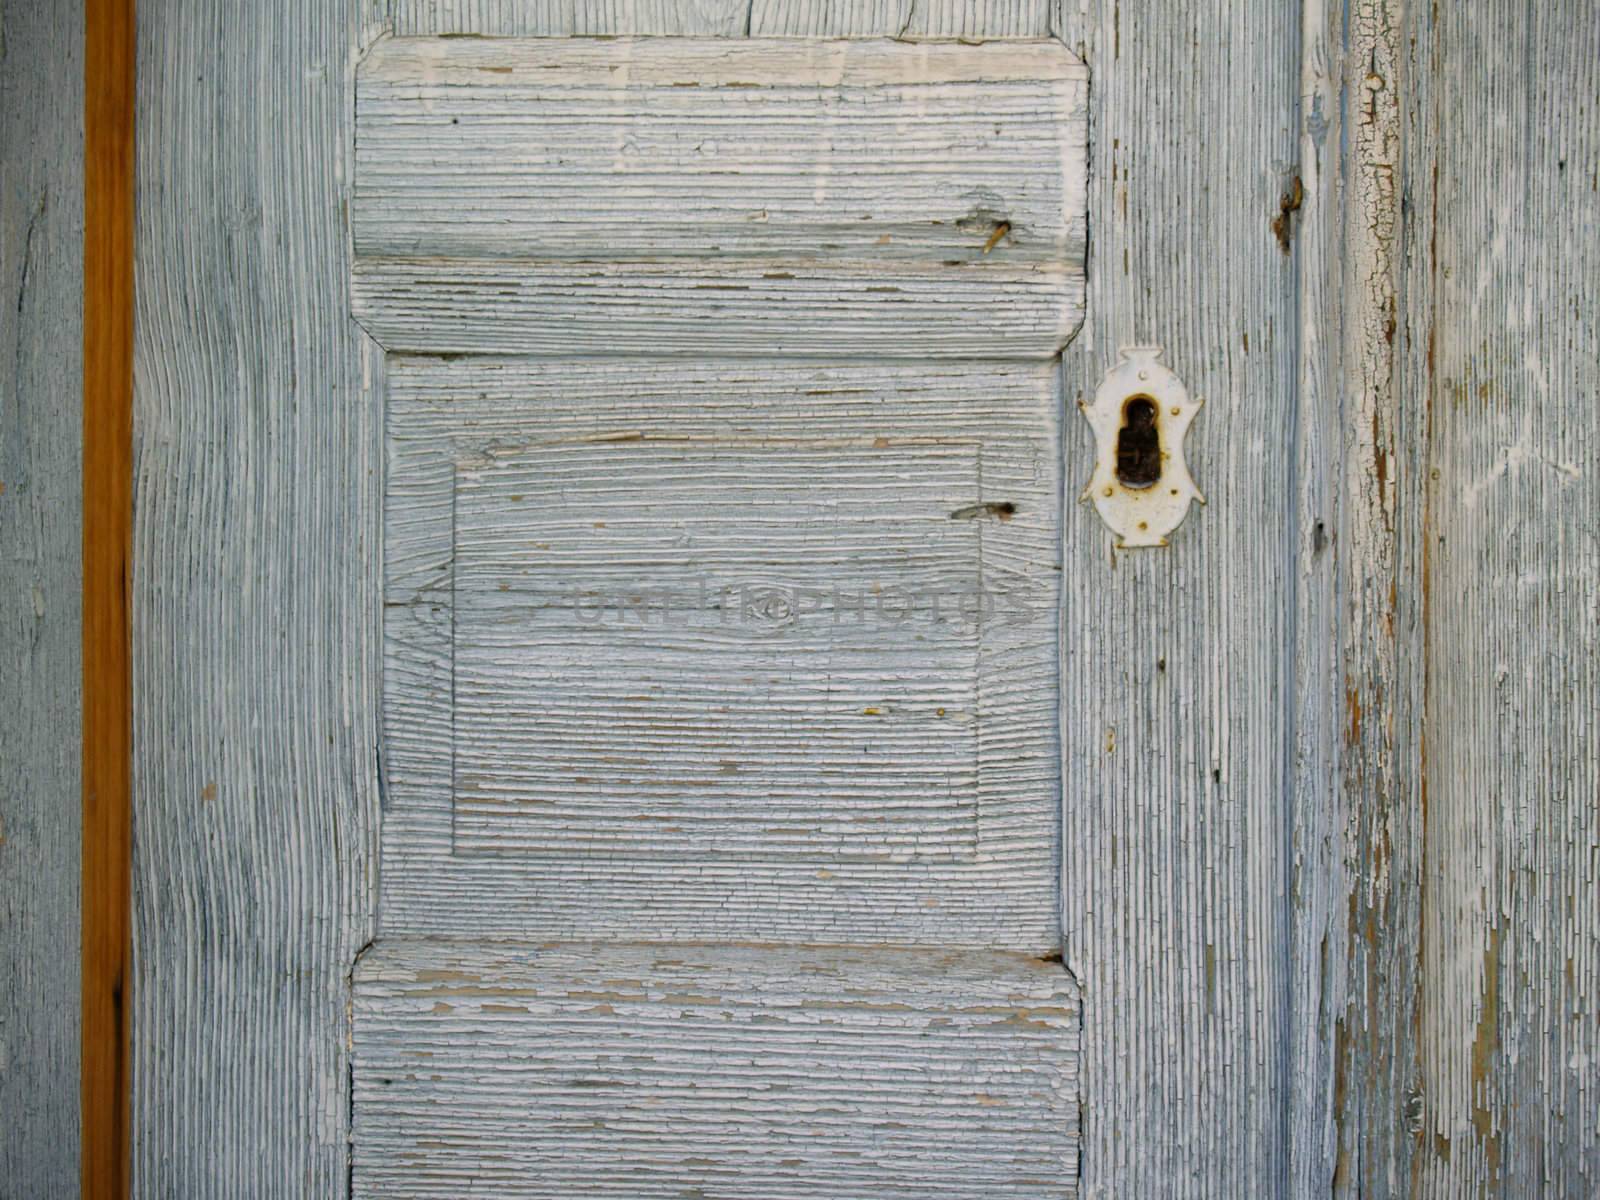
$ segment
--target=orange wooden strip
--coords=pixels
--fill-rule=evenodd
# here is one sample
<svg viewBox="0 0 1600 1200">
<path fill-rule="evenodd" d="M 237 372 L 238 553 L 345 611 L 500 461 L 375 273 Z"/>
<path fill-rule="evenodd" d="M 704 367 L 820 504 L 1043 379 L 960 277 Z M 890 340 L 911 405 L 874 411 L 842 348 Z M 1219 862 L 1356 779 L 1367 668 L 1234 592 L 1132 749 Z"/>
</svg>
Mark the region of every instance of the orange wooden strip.
<svg viewBox="0 0 1600 1200">
<path fill-rule="evenodd" d="M 82 1077 L 82 1195 L 88 1200 L 110 1200 L 128 1195 L 128 1064 L 125 1000 L 129 956 L 130 772 L 129 552 L 131 541 L 131 427 L 133 327 L 134 113 L 134 0 L 88 0 L 85 13 L 85 121 L 83 471 L 83 584 Z"/>
</svg>

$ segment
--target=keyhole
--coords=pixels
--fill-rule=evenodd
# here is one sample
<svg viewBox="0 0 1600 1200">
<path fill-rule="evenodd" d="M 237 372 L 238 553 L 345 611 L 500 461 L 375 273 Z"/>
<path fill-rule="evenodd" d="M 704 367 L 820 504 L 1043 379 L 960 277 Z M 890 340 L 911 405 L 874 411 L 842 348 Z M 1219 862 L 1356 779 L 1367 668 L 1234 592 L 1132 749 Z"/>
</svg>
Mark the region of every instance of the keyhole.
<svg viewBox="0 0 1600 1200">
<path fill-rule="evenodd" d="M 1161 455 L 1160 434 L 1156 423 L 1158 410 L 1153 400 L 1146 396 L 1135 396 L 1127 401 L 1124 407 L 1124 423 L 1118 434 L 1116 469 L 1117 478 L 1126 487 L 1140 489 L 1153 485 L 1161 475 Z"/>
</svg>

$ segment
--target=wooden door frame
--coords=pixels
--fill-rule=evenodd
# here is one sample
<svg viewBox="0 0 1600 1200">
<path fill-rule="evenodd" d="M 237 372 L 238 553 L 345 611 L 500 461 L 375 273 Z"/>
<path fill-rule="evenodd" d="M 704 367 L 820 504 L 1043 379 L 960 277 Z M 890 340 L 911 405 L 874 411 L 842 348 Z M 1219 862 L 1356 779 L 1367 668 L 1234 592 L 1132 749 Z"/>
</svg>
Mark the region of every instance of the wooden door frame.
<svg viewBox="0 0 1600 1200">
<path fill-rule="evenodd" d="M 83 343 L 82 705 L 81 1182 L 83 1197 L 104 1200 L 128 1194 L 128 1047 L 124 999 L 130 956 L 131 794 L 131 710 L 129 569 L 132 529 L 132 462 L 135 59 L 134 0 L 88 0 L 85 15 Z"/>
</svg>

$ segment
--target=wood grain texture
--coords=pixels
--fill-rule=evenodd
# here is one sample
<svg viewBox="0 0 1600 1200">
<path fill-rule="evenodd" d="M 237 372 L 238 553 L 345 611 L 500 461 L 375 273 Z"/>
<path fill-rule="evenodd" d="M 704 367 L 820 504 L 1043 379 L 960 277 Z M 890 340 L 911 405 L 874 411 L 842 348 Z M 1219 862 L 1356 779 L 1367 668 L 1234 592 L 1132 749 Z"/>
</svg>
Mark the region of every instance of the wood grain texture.
<svg viewBox="0 0 1600 1200">
<path fill-rule="evenodd" d="M 471 35 L 486 37 L 667 35 L 772 36 L 826 38 L 987 39 L 1044 37 L 1050 35 L 1054 0 L 392 0 L 393 29 L 398 36 Z"/>
<path fill-rule="evenodd" d="M 83 199 L 83 4 L 69 1 L 58 5 L 8 5 L 2 15 L 4 51 L 0 58 L 0 363 L 0 554 L 0 1114 L 0 1193 L 41 1198 L 78 1196 L 80 1013 L 79 933 L 81 626 L 81 534 Z"/>
<path fill-rule="evenodd" d="M 390 0 L 392 31 L 399 36 L 462 35 L 485 37 L 587 37 L 643 35 L 743 37 L 749 24 L 749 0 Z"/>
<path fill-rule="evenodd" d="M 1185 455 L 1208 505 L 1191 513 L 1166 550 L 1112 553 L 1109 534 L 1089 505 L 1070 506 L 1064 518 L 1064 961 L 1085 990 L 1083 1194 L 1097 1198 L 1285 1195 L 1294 1107 L 1305 1081 L 1291 1077 L 1291 723 L 1294 557 L 1301 540 L 1294 500 L 1298 321 L 1295 268 L 1272 229 L 1298 153 L 1299 11 L 1279 4 L 1174 5 L 1107 0 L 1064 13 L 1063 36 L 1093 70 L 1090 318 L 1063 358 L 1067 404 L 1090 398 L 1123 344 L 1152 344 L 1205 407 L 1190 432 Z M 1095 451 L 1086 422 L 1066 430 L 1068 485 L 1087 479 Z"/>
<path fill-rule="evenodd" d="M 91 1200 L 119 1198 L 127 1193 L 129 1174 L 129 1054 L 131 791 L 131 618 L 128 580 L 132 530 L 132 430 L 134 257 L 135 17 L 132 0 L 97 0 L 85 10 L 82 461 L 82 630 L 81 1033 L 82 1191 Z"/>
<path fill-rule="evenodd" d="M 1076 1193 L 1078 1011 L 1075 986 L 1058 964 L 998 953 L 607 944 L 538 946 L 383 941 L 362 960 L 354 980 L 354 1196 L 659 1197 L 926 1197 L 1069 1197 Z"/>
<path fill-rule="evenodd" d="M 777 258 L 913 265 L 960 257 L 958 280 L 993 265 L 1061 266 L 1083 253 L 1084 67 L 1056 41 L 914 47 L 887 41 L 569 40 L 385 39 L 363 61 L 357 89 L 357 176 L 351 223 L 357 256 L 583 260 L 676 259 Z M 1001 220 L 1010 228 L 984 252 Z"/>
<path fill-rule="evenodd" d="M 1415 582 L 1423 568 L 1421 464 L 1426 430 L 1398 372 L 1403 212 L 1396 167 L 1401 157 L 1402 32 L 1397 8 L 1308 4 L 1300 172 L 1306 183 L 1294 249 L 1301 265 L 1302 452 L 1301 599 L 1297 637 L 1299 768 L 1297 854 L 1297 1077 L 1325 1080 L 1313 1104 L 1302 1104 L 1295 1125 L 1295 1184 L 1341 1195 L 1415 1194 L 1409 1170 L 1418 1118 L 1417 971 L 1403 948 L 1420 915 L 1421 685 L 1426 668 Z M 1331 790 L 1312 778 L 1330 764 L 1339 778 Z"/>
<path fill-rule="evenodd" d="M 1600 459 L 1594 419 L 1600 392 L 1600 330 L 1592 300 L 1600 268 L 1600 35 L 1592 5 L 1493 3 L 1407 14 L 1401 66 L 1405 239 L 1401 379 L 1411 421 L 1426 431 L 1422 572 L 1411 584 L 1426 664 L 1420 827 L 1421 926 L 1385 930 L 1396 954 L 1415 955 L 1420 983 L 1418 1028 L 1421 1092 L 1411 1187 L 1425 1196 L 1588 1197 L 1600 1192 L 1600 707 L 1600 549 L 1595 535 Z"/>
<path fill-rule="evenodd" d="M 134 1190 L 140 1194 L 345 1195 L 348 1145 L 347 970 L 372 930 L 368 905 L 374 837 L 378 595 L 375 520 L 382 359 L 345 321 L 346 250 L 338 209 L 352 174 L 346 124 L 353 55 L 382 25 L 382 3 L 326 6 L 304 14 L 273 3 L 242 13 L 200 0 L 149 0 L 141 25 L 141 164 L 138 427 L 135 785 Z M 514 32 L 643 31 L 657 9 L 631 4 L 571 4 Z M 674 4 L 657 13 L 689 33 L 715 33 L 726 15 Z"/>
<path fill-rule="evenodd" d="M 814 266 L 783 262 L 710 270 L 691 264 L 531 264 L 490 261 L 380 259 L 361 266 L 354 287 L 356 307 L 365 328 L 391 351 L 448 354 L 604 354 L 658 347 L 658 357 L 804 355 L 819 358 L 973 359 L 985 357 L 998 344 L 1014 346 L 1018 357 L 1049 359 L 1082 321 L 1081 282 L 1069 273 L 1024 269 L 991 271 L 984 285 L 960 290 L 924 273 L 884 267 Z"/>
<path fill-rule="evenodd" d="M 883 446 L 814 440 L 696 441 L 670 436 L 589 445 L 538 445 L 456 464 L 453 499 L 453 844 L 456 855 L 536 853 L 665 856 L 695 862 L 734 855 L 877 861 L 970 860 L 977 850 L 981 622 L 961 619 L 957 602 L 977 595 L 983 576 L 979 522 L 951 519 L 952 498 L 981 502 L 978 445 Z"/>
<path fill-rule="evenodd" d="M 1057 947 L 1056 646 L 1059 396 L 1053 364 L 844 364 L 391 358 L 386 516 L 384 925 L 386 932 L 533 938 L 610 936 L 945 943 L 1049 953 Z"/>
<path fill-rule="evenodd" d="M 379 441 L 382 358 L 347 317 L 347 202 L 353 69 L 368 15 L 356 4 L 238 6 L 201 0 L 146 0 L 140 11 L 135 425 L 134 666 L 134 971 L 131 993 L 133 1194 L 144 1196 L 342 1196 L 348 1175 L 348 973 L 371 934 L 377 799 Z"/>
<path fill-rule="evenodd" d="M 806 355 L 826 357 L 1051 357 L 1081 321 L 1086 80 L 1082 66 L 1056 41 L 914 46 L 887 41 L 660 39 L 605 41 L 398 39 L 382 42 L 364 62 L 358 82 L 358 161 L 352 223 L 357 258 L 354 291 L 359 317 L 391 351 Z"/>
<path fill-rule="evenodd" d="M 1375 594 L 1387 601 L 1394 555 L 1385 574 L 1371 552 L 1381 522 L 1367 487 L 1357 502 L 1347 495 L 1346 476 L 1371 472 L 1375 407 L 1391 403 L 1383 325 L 1392 312 L 1392 220 L 1376 189 L 1395 129 L 1391 110 L 1352 100 L 1369 94 L 1365 71 L 1388 51 L 1390 29 L 1372 6 L 1352 10 L 1312 0 L 1302 10 L 1298 165 L 1279 203 L 1278 230 L 1297 270 L 1299 312 L 1293 539 L 1294 601 L 1290 867 L 1293 884 L 1288 965 L 1288 1072 L 1296 1084 L 1288 1127 L 1288 1194 L 1313 1195 L 1363 1186 L 1385 1195 L 1382 1164 L 1404 1131 L 1405 1095 L 1395 1089 L 1389 1067 L 1403 1061 L 1409 1008 L 1385 994 L 1388 967 L 1363 937 L 1363 924 L 1409 894 L 1392 873 L 1368 878 L 1374 841 L 1366 820 L 1380 807 L 1365 800 L 1371 772 L 1390 763 L 1375 747 L 1403 732 L 1382 719 L 1350 723 L 1351 691 L 1366 688 L 1368 674 L 1394 675 L 1398 632 L 1390 621 L 1374 626 L 1346 614 L 1364 611 Z M 1346 627 L 1366 635 L 1365 655 L 1346 642 Z M 1393 789 L 1371 792 L 1390 805 Z"/>
<path fill-rule="evenodd" d="M 1318 775 L 1328 725 L 1336 725 L 1340 785 L 1318 816 L 1302 791 L 1298 871 L 1316 885 L 1298 927 L 1303 995 L 1298 1074 L 1313 1079 L 1331 1047 L 1332 1121 L 1298 1121 L 1296 1186 L 1348 1196 L 1589 1196 L 1597 1184 L 1596 955 L 1596 683 L 1592 671 L 1597 562 L 1589 524 L 1596 460 L 1586 415 L 1597 377 L 1597 327 L 1579 298 L 1600 257 L 1595 221 L 1600 118 L 1576 97 L 1594 93 L 1595 40 L 1570 37 L 1594 23 L 1575 6 L 1549 14 L 1500 4 L 1465 12 L 1309 5 L 1308 68 L 1302 149 L 1309 223 L 1302 236 L 1303 457 L 1326 464 L 1301 484 L 1327 522 L 1337 590 L 1332 619 L 1314 549 L 1301 591 L 1300 678 L 1325 671 L 1324 630 L 1333 629 L 1339 664 L 1300 713 L 1303 780 Z M 1312 1003 L 1333 1037 L 1316 1045 Z M 1510 48 L 1515 57 L 1492 66 L 1483 56 Z M 1321 935 L 1320 971 L 1308 958 Z"/>
<path fill-rule="evenodd" d="M 1088 509 L 1066 518 L 1066 961 L 1086 982 L 1086 1195 L 1591 1195 L 1596 1188 L 1595 849 L 1593 442 L 1586 422 L 1598 364 L 1585 286 L 1595 273 L 1594 25 L 1583 5 L 1417 8 L 1133 5 L 1097 1 L 1067 7 L 1056 28 L 1095 68 L 1094 276 L 1089 328 L 1064 361 L 1069 396 L 1089 393 L 1122 342 L 1154 340 L 1207 406 L 1189 446 L 1198 481 L 1211 498 L 1161 556 L 1110 557 Z M 162 680 L 140 770 L 163 789 L 143 858 L 152 977 L 139 1174 L 153 1193 L 343 1194 L 343 990 L 329 981 L 359 943 L 359 893 L 327 845 L 363 846 L 375 687 L 373 513 L 374 408 L 342 318 L 343 242 L 312 147 L 343 145 L 341 77 L 357 21 L 343 13 L 234 15 L 170 0 L 144 44 L 157 70 L 147 210 L 164 214 L 143 303 L 164 316 L 148 345 L 147 527 L 159 562 L 140 593 L 153 616 L 148 678 Z M 395 0 L 399 33 L 1039 36 L 1037 6 L 1005 3 L 650 4 Z M 284 127 L 303 131 L 292 169 L 267 170 Z M 1084 429 L 1067 440 L 1067 469 L 1091 459 Z M 236 786 L 206 801 L 222 765 Z"/>
<path fill-rule="evenodd" d="M 1052 32 L 1052 17 L 1057 5 L 1047 0 L 833 0 L 751 0 L 749 22 L 751 36 L 828 37 L 983 40 L 1048 37 Z"/>
</svg>

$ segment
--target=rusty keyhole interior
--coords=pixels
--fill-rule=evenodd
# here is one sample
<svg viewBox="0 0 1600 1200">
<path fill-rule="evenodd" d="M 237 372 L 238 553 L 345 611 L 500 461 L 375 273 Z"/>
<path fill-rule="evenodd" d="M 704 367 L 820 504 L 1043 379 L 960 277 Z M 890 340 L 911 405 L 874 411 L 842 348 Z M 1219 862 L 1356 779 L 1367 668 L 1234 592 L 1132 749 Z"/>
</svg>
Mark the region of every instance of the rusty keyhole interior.
<svg viewBox="0 0 1600 1200">
<path fill-rule="evenodd" d="M 1116 473 L 1118 480 L 1126 487 L 1137 489 L 1148 488 L 1160 479 L 1162 457 L 1157 404 L 1149 396 L 1137 395 L 1126 400 L 1123 409 L 1123 423 L 1117 437 Z"/>
</svg>

